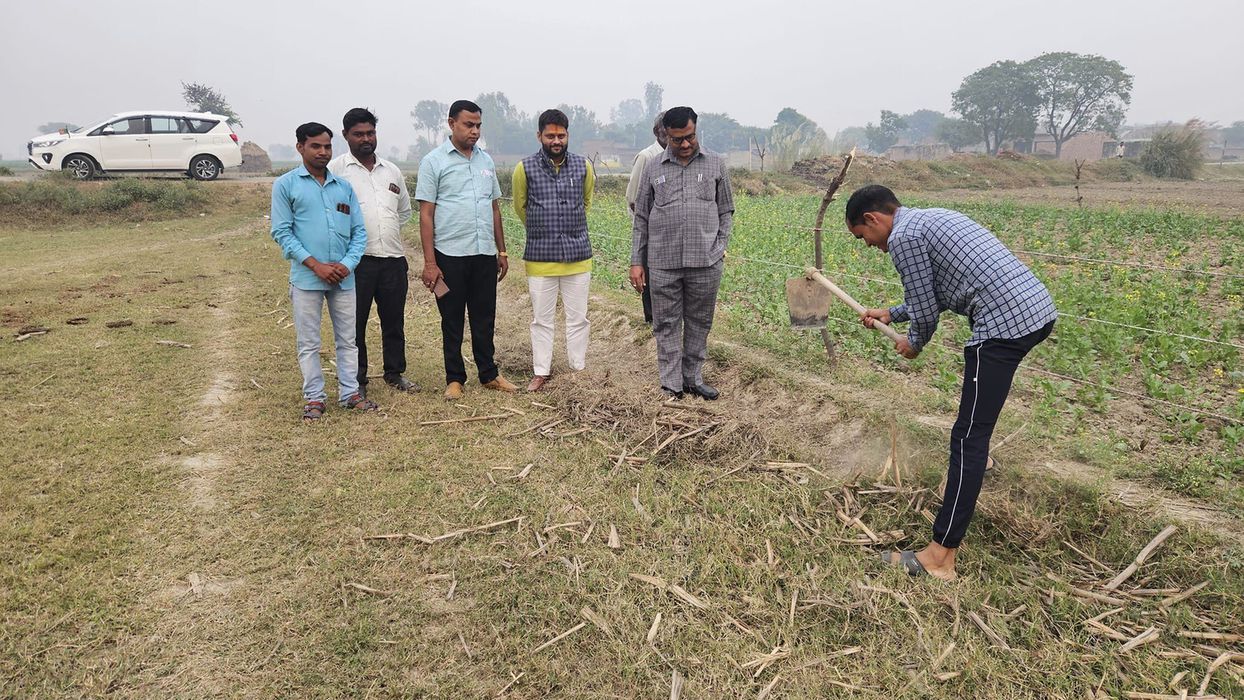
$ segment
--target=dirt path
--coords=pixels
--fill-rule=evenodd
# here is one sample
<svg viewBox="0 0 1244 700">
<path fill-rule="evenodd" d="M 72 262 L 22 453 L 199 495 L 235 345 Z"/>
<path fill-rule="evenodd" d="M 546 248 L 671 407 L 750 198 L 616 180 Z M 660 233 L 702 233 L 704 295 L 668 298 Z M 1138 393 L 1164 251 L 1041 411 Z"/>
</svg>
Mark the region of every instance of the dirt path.
<svg viewBox="0 0 1244 700">
<path fill-rule="evenodd" d="M 182 474 L 181 511 L 176 518 L 186 526 L 171 535 L 179 538 L 178 546 L 197 552 L 211 553 L 225 535 L 222 525 L 229 507 L 229 497 L 219 489 L 225 474 L 237 466 L 230 450 L 238 430 L 227 409 L 237 400 L 237 378 L 232 371 L 241 350 L 230 342 L 230 329 L 237 321 L 238 291 L 232 287 L 219 288 L 217 298 L 199 320 L 203 331 L 202 360 L 213 370 L 194 411 L 187 416 L 181 441 L 192 450 L 178 461 L 177 468 Z M 246 583 L 239 573 L 228 570 L 228 563 L 204 557 L 199 561 L 177 561 L 175 570 L 167 571 L 151 596 L 150 604 L 163 614 L 153 638 L 185 652 L 178 656 L 176 671 L 149 681 L 154 688 L 192 689 L 205 698 L 223 692 L 221 681 L 230 671 L 223 659 L 202 642 L 213 637 L 213 629 L 229 624 L 231 616 L 228 600 L 229 594 Z M 235 236 L 247 227 L 223 233 L 221 237 Z"/>
</svg>

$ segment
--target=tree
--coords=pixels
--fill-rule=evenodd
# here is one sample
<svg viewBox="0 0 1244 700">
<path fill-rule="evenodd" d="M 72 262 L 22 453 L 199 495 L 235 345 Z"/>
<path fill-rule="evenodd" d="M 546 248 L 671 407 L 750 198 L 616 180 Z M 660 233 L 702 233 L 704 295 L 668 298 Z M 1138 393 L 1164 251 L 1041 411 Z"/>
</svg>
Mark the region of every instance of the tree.
<svg viewBox="0 0 1244 700">
<path fill-rule="evenodd" d="M 646 115 L 649 121 L 653 121 L 662 108 L 663 96 L 663 87 L 659 84 L 651 81 L 645 84 L 644 91 L 644 104 Z"/>
<path fill-rule="evenodd" d="M 769 143 L 778 169 L 787 169 L 797 160 L 821 155 L 825 152 L 828 142 L 825 132 L 813 121 L 792 108 L 787 107 L 780 111 L 769 131 Z"/>
<path fill-rule="evenodd" d="M 945 143 L 955 152 L 959 152 L 964 148 L 978 144 L 984 140 L 979 127 L 963 119 L 947 118 L 938 125 L 935 134 L 936 138 Z"/>
<path fill-rule="evenodd" d="M 738 121 L 724 113 L 703 112 L 698 115 L 697 126 L 697 137 L 701 144 L 707 149 L 718 152 L 737 151 L 749 150 L 751 138 L 756 133 L 764 134 L 764 130 L 741 125 Z"/>
<path fill-rule="evenodd" d="M 937 128 L 947 119 L 943 112 L 927 109 L 920 109 L 902 117 L 907 125 L 902 135 L 913 143 L 924 143 L 936 139 Z"/>
<path fill-rule="evenodd" d="M 906 121 L 897 113 L 887 110 L 881 110 L 880 117 L 880 125 L 875 125 L 870 121 L 865 127 L 865 131 L 868 142 L 869 150 L 879 154 L 883 154 L 898 141 L 900 135 L 908 126 Z"/>
<path fill-rule="evenodd" d="M 1239 145 L 1244 144 L 1244 121 L 1235 121 L 1228 127 L 1222 128 L 1222 136 L 1224 145 Z"/>
<path fill-rule="evenodd" d="M 1134 81 L 1119 62 L 1099 56 L 1064 52 L 1045 53 L 1027 62 L 1024 66 L 1035 81 L 1040 128 L 1054 139 L 1056 156 L 1060 155 L 1063 143 L 1075 136 L 1090 130 L 1101 130 L 1115 135 L 1124 118 Z"/>
<path fill-rule="evenodd" d="M 566 114 L 570 124 L 569 130 L 573 138 L 581 140 L 592 139 L 599 137 L 602 126 L 594 112 L 581 105 L 573 105 L 561 104 L 556 107 Z"/>
<path fill-rule="evenodd" d="M 1037 89 L 1030 74 L 1023 65 L 1013 61 L 998 61 L 967 76 L 952 96 L 952 109 L 979 129 L 988 153 L 996 155 L 1003 141 L 1029 137 L 1036 131 L 1035 112 L 1038 102 Z"/>
<path fill-rule="evenodd" d="M 617 106 L 610 111 L 610 118 L 612 122 L 619 125 L 627 126 L 645 121 L 645 109 L 643 103 L 639 100 L 634 98 L 630 98 L 621 101 Z"/>
<path fill-rule="evenodd" d="M 535 138 L 536 122 L 512 104 L 502 91 L 480 94 L 475 101 L 481 107 L 483 125 L 482 132 L 487 142 L 487 148 L 492 152 L 506 154 L 517 154 L 532 151 L 537 147 Z"/>
<path fill-rule="evenodd" d="M 225 117 L 228 123 L 242 127 L 243 123 L 220 92 L 213 88 L 203 84 L 182 82 L 184 102 L 194 111 L 214 113 Z"/>
<path fill-rule="evenodd" d="M 425 99 L 416 103 L 415 109 L 410 112 L 414 126 L 425 133 L 428 141 L 434 142 L 441 139 L 437 138 L 447 130 L 447 123 L 448 105 L 435 100 Z"/>
<path fill-rule="evenodd" d="M 78 130 L 79 126 L 68 122 L 52 121 L 43 124 L 36 128 L 36 134 L 49 134 L 56 133 L 63 129 L 70 131 Z"/>
<path fill-rule="evenodd" d="M 851 126 L 839 130 L 829 142 L 827 150 L 833 153 L 842 153 L 850 151 L 852 148 L 863 147 L 867 142 L 867 136 L 865 132 L 865 128 L 861 126 Z"/>
</svg>

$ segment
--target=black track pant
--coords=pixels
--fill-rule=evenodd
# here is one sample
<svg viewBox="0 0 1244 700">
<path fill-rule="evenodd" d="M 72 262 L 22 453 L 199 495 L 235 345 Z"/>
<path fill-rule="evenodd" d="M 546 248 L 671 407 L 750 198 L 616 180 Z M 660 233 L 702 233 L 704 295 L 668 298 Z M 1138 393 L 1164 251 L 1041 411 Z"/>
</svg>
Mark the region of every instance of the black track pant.
<svg viewBox="0 0 1244 700">
<path fill-rule="evenodd" d="M 964 349 L 965 371 L 958 416 L 951 433 L 948 475 L 942 506 L 933 524 L 933 541 L 950 548 L 959 547 L 975 510 L 989 454 L 989 443 L 1001 410 L 1009 393 L 1014 375 L 1020 363 L 1031 350 L 1049 336 L 1055 323 L 1051 322 L 1041 329 L 1017 339 L 990 339 Z"/>
</svg>

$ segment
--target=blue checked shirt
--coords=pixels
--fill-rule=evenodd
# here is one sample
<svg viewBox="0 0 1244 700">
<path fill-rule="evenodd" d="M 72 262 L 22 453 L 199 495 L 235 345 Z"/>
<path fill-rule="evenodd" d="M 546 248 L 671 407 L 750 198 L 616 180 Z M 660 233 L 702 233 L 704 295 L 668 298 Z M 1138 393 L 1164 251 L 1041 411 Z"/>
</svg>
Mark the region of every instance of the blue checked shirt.
<svg viewBox="0 0 1244 700">
<path fill-rule="evenodd" d="M 914 350 L 920 350 L 933 337 L 941 313 L 948 310 L 968 317 L 973 333 L 966 345 L 979 344 L 990 338 L 1015 339 L 1040 329 L 1057 318 L 1053 299 L 1044 285 L 989 231 L 962 213 L 944 209 L 917 209 L 901 207 L 896 211 L 888 242 L 890 255 L 904 285 L 904 303 L 889 309 L 894 323 L 910 321 L 908 338 Z"/>
</svg>

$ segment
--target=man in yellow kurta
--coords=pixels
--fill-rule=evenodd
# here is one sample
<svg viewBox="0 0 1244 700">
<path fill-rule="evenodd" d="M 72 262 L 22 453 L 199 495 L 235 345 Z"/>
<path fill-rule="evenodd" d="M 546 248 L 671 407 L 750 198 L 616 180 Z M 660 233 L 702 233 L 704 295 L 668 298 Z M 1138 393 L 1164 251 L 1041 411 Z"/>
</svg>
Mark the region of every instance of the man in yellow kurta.
<svg viewBox="0 0 1244 700">
<path fill-rule="evenodd" d="M 564 306 L 567 359 L 570 368 L 577 371 L 585 368 L 590 324 L 587 315 L 592 256 L 586 217 L 594 191 L 595 175 L 591 163 L 583 157 L 568 151 L 568 119 L 561 110 L 551 109 L 540 114 L 537 135 L 542 149 L 519 162 L 513 173 L 512 184 L 515 211 L 526 227 L 525 264 L 533 315 L 530 327 L 533 357 L 533 377 L 527 388 L 530 392 L 540 391 L 551 378 L 555 311 L 559 293 Z"/>
</svg>

